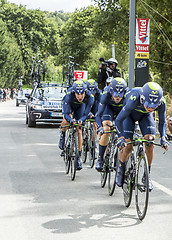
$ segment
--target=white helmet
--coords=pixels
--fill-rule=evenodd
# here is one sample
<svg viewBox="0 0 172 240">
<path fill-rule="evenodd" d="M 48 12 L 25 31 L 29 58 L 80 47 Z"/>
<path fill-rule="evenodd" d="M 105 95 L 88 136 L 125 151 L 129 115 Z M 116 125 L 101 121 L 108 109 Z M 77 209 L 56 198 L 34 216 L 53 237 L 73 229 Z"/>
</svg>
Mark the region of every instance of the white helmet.
<svg viewBox="0 0 172 240">
<path fill-rule="evenodd" d="M 113 77 L 109 77 L 106 79 L 106 83 L 111 83 L 111 81 L 115 78 Z"/>
<path fill-rule="evenodd" d="M 113 64 L 114 62 L 117 66 L 118 62 L 115 58 L 110 58 L 108 61 L 108 62 Z"/>
</svg>

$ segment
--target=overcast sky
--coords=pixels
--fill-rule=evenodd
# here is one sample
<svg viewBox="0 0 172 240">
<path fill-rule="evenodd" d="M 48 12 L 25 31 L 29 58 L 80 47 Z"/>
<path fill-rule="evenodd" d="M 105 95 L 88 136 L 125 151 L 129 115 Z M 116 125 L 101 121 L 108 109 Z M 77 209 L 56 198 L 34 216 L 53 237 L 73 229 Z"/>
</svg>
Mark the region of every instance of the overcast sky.
<svg viewBox="0 0 172 240">
<path fill-rule="evenodd" d="M 21 5 L 25 5 L 27 9 L 39 9 L 45 11 L 57 11 L 62 10 L 65 12 L 73 12 L 76 8 L 80 9 L 80 8 L 89 6 L 94 4 L 93 0 L 7 0 L 8 2 L 17 4 L 18 5 L 23 4 Z"/>
</svg>

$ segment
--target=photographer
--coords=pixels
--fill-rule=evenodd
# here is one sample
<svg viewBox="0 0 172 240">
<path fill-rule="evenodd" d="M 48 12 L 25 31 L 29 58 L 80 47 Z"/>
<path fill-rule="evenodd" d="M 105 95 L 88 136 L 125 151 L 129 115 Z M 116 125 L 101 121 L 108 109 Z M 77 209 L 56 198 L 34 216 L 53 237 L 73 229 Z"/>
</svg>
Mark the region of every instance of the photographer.
<svg viewBox="0 0 172 240">
<path fill-rule="evenodd" d="M 112 77 L 113 75 L 114 79 L 116 77 L 121 77 L 121 75 L 118 69 L 116 69 L 118 63 L 116 59 L 112 58 L 111 58 L 107 61 L 103 59 L 105 58 L 100 58 L 99 61 L 103 61 L 100 65 L 98 74 L 97 79 L 98 84 L 99 88 L 99 89 L 103 90 L 106 85 L 106 80 L 108 77 Z"/>
</svg>

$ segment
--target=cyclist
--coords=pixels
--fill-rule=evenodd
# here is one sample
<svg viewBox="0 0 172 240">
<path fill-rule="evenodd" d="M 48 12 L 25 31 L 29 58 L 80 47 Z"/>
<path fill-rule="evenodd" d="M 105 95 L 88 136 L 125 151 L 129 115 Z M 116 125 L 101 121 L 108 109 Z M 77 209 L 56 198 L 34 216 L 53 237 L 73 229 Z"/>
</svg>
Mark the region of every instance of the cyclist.
<svg viewBox="0 0 172 240">
<path fill-rule="evenodd" d="M 79 123 L 80 127 L 77 127 L 78 138 L 78 142 L 79 154 L 77 165 L 77 170 L 78 170 L 82 169 L 82 165 L 80 160 L 82 144 L 83 141 L 82 136 L 82 129 L 81 127 L 85 120 L 86 120 L 92 106 L 94 102 L 94 98 L 90 91 L 88 91 L 86 84 L 82 81 L 75 81 L 72 86 L 73 87 L 69 88 L 67 93 L 63 99 L 63 120 L 61 124 L 61 126 L 66 126 L 69 122 L 72 126 L 76 121 Z M 65 135 L 66 128 L 62 128 L 62 130 L 59 143 L 59 148 L 64 151 Z"/>
<path fill-rule="evenodd" d="M 97 80 L 99 88 L 99 89 L 103 90 L 106 85 L 106 81 L 108 77 L 121 77 L 120 71 L 116 68 L 118 64 L 117 60 L 113 58 L 111 58 L 107 61 L 108 65 L 106 64 L 100 64 L 99 68 L 98 77 L 97 75 Z"/>
<path fill-rule="evenodd" d="M 88 90 L 91 92 L 94 97 L 94 103 L 91 109 L 91 113 L 93 116 L 93 118 L 96 114 L 98 109 L 98 107 L 101 97 L 101 92 L 96 81 L 92 79 L 89 79 L 86 83 Z"/>
<path fill-rule="evenodd" d="M 91 111 L 89 115 L 89 118 L 93 118 L 95 119 L 96 114 L 98 110 L 98 108 L 101 98 L 101 92 L 96 81 L 92 79 L 90 79 L 86 82 L 88 90 L 91 92 L 94 97 L 94 103 L 91 109 Z M 95 131 L 95 140 L 97 140 L 97 126 L 96 122 L 93 122 L 94 127 Z M 97 156 L 95 152 L 95 159 L 97 159 Z"/>
<path fill-rule="evenodd" d="M 117 173 L 116 180 L 117 185 L 120 187 L 123 185 L 123 179 L 125 167 L 125 162 L 128 158 L 132 150 L 132 145 L 126 145 L 126 143 L 133 139 L 133 135 L 135 126 L 135 122 L 138 121 L 140 129 L 145 139 L 150 140 L 154 140 L 156 133 L 156 126 L 153 117 L 153 111 L 158 111 L 159 119 L 160 145 L 168 151 L 168 143 L 165 138 L 166 130 L 166 119 L 165 117 L 166 105 L 165 101 L 163 97 L 163 91 L 159 84 L 152 82 L 144 84 L 143 88 L 134 88 L 129 91 L 126 95 L 125 102 L 124 100 L 124 105 L 121 111 L 118 115 L 115 121 L 118 130 L 119 140 L 118 146 L 120 147 L 125 144 L 123 151 L 120 151 L 119 156 L 120 162 Z M 151 145 L 145 144 L 145 152 L 147 156 L 149 169 L 149 174 L 150 172 L 151 166 L 153 158 L 154 150 L 154 146 L 152 143 Z M 149 190 L 151 191 L 153 189 L 152 182 L 149 176 Z M 145 181 L 144 175 L 143 177 L 143 184 Z"/>
<path fill-rule="evenodd" d="M 109 131 L 112 124 L 113 120 L 118 113 L 120 112 L 122 108 L 126 90 L 127 90 L 127 84 L 125 80 L 121 78 L 114 78 L 106 89 L 107 90 L 103 92 L 96 117 L 96 122 L 98 127 L 98 131 L 100 135 L 102 135 L 99 142 L 99 153 L 98 160 L 96 164 L 96 170 L 98 171 L 102 171 L 103 169 L 103 158 L 108 142 L 108 134 L 102 134 L 106 131 Z"/>
</svg>

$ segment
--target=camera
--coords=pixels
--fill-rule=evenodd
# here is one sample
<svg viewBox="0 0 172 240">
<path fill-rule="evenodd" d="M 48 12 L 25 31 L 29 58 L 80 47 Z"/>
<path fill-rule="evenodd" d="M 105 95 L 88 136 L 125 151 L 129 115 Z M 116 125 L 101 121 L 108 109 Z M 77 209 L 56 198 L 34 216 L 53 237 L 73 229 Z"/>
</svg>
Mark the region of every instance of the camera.
<svg viewBox="0 0 172 240">
<path fill-rule="evenodd" d="M 103 69 L 107 69 L 105 68 L 109 67 L 109 62 L 107 61 L 102 57 L 98 60 L 102 62 L 101 65 Z"/>
</svg>

